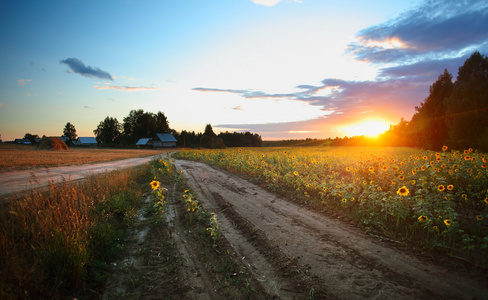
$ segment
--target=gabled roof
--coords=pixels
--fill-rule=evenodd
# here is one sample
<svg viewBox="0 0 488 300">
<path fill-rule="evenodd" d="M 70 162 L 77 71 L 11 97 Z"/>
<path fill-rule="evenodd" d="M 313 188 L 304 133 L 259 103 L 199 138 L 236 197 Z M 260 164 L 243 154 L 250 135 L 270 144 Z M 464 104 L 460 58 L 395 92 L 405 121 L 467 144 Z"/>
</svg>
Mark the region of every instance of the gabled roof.
<svg viewBox="0 0 488 300">
<path fill-rule="evenodd" d="M 156 135 L 158 139 L 162 142 L 177 142 L 176 138 L 171 134 L 163 133 L 157 133 Z"/>
<path fill-rule="evenodd" d="M 78 138 L 77 142 L 83 144 L 97 144 L 97 142 L 95 138 L 93 137 L 78 137 Z"/>
<path fill-rule="evenodd" d="M 138 145 L 147 145 L 147 144 L 152 142 L 152 139 L 150 138 L 142 138 L 135 144 Z"/>
</svg>

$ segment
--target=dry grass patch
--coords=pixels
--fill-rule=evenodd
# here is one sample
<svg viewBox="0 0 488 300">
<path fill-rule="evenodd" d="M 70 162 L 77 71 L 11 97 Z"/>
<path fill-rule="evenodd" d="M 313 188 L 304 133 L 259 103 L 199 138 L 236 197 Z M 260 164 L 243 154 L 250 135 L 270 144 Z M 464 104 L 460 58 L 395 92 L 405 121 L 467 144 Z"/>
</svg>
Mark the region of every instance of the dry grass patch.
<svg viewBox="0 0 488 300">
<path fill-rule="evenodd" d="M 140 150 L 136 149 L 119 149 L 77 148 L 73 147 L 66 151 L 41 150 L 34 146 L 7 144 L 0 144 L 0 172 L 24 169 L 59 166 L 78 165 L 117 160 L 138 157 L 144 157 L 164 153 L 170 151 L 167 149 L 159 149 L 155 150 L 149 149 Z"/>
</svg>

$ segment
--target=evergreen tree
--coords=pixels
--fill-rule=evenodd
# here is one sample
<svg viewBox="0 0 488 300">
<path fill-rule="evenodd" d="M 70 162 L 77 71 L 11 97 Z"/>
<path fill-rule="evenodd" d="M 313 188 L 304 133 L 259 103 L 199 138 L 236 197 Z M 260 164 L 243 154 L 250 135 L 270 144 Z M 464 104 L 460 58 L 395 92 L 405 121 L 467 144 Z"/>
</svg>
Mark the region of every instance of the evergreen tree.
<svg viewBox="0 0 488 300">
<path fill-rule="evenodd" d="M 433 83 L 430 88 L 430 95 L 421 103 L 419 107 L 415 107 L 416 113 L 409 124 L 411 133 L 414 141 L 417 141 L 417 146 L 419 146 L 434 150 L 440 150 L 446 142 L 448 138 L 448 131 L 446 123 L 447 104 L 446 99 L 451 95 L 453 87 L 452 75 L 445 69 L 443 74 L 439 76 L 437 81 Z"/>
<path fill-rule="evenodd" d="M 447 99 L 449 116 L 447 121 L 450 145 L 459 149 L 476 148 L 482 150 L 488 150 L 488 143 L 485 138 L 488 133 L 488 119 L 486 116 L 488 112 L 488 58 L 482 55 L 478 52 L 474 52 L 465 62 L 463 66 L 459 68 L 457 80 L 454 84 L 451 96 Z"/>
<path fill-rule="evenodd" d="M 163 112 L 158 111 L 158 113 L 154 115 L 154 117 L 156 121 L 156 132 L 159 133 L 169 133 L 171 130 L 169 126 L 169 123 L 166 117 Z"/>
<path fill-rule="evenodd" d="M 70 141 L 75 141 L 77 137 L 75 126 L 69 122 L 65 125 L 65 126 L 63 130 L 63 136 L 68 137 Z"/>
</svg>

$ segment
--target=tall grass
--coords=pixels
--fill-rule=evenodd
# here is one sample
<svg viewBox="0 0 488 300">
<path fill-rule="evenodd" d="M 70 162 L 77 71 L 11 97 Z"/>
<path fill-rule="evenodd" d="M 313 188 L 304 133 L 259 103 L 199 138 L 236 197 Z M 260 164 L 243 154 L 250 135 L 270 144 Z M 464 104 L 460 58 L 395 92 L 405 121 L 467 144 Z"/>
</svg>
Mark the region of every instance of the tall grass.
<svg viewBox="0 0 488 300">
<path fill-rule="evenodd" d="M 70 182 L 52 183 L 47 191 L 34 191 L 21 198 L 12 200 L 0 208 L 0 299 L 32 298 L 60 298 L 66 296 L 89 295 L 91 289 L 102 282 L 106 273 L 108 262 L 116 258 L 115 254 L 120 251 L 123 241 L 123 229 L 135 218 L 137 206 L 142 195 L 142 189 L 146 189 L 148 178 L 150 174 L 149 166 L 145 166 L 89 177 L 84 183 L 76 184 Z"/>
</svg>

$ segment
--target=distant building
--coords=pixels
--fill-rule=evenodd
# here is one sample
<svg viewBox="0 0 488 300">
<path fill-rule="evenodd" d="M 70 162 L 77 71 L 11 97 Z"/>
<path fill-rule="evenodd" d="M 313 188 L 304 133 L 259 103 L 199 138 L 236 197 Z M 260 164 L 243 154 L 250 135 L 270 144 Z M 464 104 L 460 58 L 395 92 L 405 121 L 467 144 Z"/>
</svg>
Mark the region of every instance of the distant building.
<svg viewBox="0 0 488 300">
<path fill-rule="evenodd" d="M 13 141 L 17 144 L 31 144 L 31 141 L 28 139 L 16 139 Z"/>
<path fill-rule="evenodd" d="M 153 138 L 152 142 L 154 147 L 176 147 L 177 140 L 176 139 L 172 134 L 164 133 L 159 133 Z"/>
<path fill-rule="evenodd" d="M 84 146 L 94 146 L 99 145 L 94 137 L 78 137 L 78 139 L 76 141 L 75 145 Z"/>
<path fill-rule="evenodd" d="M 141 138 L 136 144 L 136 146 L 141 147 L 151 147 L 153 146 L 153 142 L 151 138 Z"/>
</svg>

